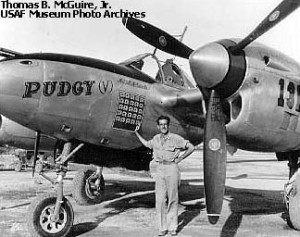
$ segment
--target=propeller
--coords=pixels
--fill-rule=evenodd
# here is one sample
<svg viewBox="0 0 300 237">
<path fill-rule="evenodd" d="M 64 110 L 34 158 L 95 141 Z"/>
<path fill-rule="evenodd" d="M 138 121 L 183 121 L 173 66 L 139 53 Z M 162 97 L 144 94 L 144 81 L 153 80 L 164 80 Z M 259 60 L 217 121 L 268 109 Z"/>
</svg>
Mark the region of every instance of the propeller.
<svg viewBox="0 0 300 237">
<path fill-rule="evenodd" d="M 138 37 L 156 48 L 168 53 L 181 57 L 188 59 L 193 50 L 169 34 L 158 28 L 150 24 L 138 19 L 134 18 L 123 18 L 122 21 L 126 28 L 130 30 L 134 34 Z M 265 33 L 273 27 L 290 14 L 300 6 L 300 1 L 296 0 L 284 0 L 253 30 L 253 31 L 236 45 L 231 47 L 230 50 L 236 53 L 243 49 L 263 34 Z"/>
<path fill-rule="evenodd" d="M 194 51 L 190 48 L 167 33 L 147 23 L 137 19 L 129 18 L 123 18 L 123 23 L 130 31 L 141 39 L 153 46 L 163 51 L 189 60 L 191 71 L 198 86 L 211 92 L 209 100 L 204 131 L 204 178 L 207 212 L 210 223 L 215 224 L 218 220 L 221 212 L 225 188 L 226 170 L 226 132 L 224 115 L 222 107 L 223 100 L 231 95 L 237 90 L 243 81 L 246 69 L 246 61 L 243 49 L 260 36 L 273 27 L 297 8 L 300 4 L 300 0 L 284 0 L 246 37 L 237 44 L 229 40 L 221 42 L 217 42 L 209 44 Z"/>
<path fill-rule="evenodd" d="M 218 220 L 222 209 L 223 197 L 225 189 L 226 169 L 226 160 L 227 156 L 226 147 L 226 137 L 225 120 L 220 97 L 216 91 L 212 90 L 207 111 L 204 132 L 204 180 L 205 192 L 207 211 L 208 218 L 210 223 L 215 224 Z"/>
<path fill-rule="evenodd" d="M 175 38 L 169 34 L 154 26 L 150 25 L 150 24 L 135 18 L 123 18 L 122 21 L 126 28 L 138 37 L 149 44 L 161 50 L 170 54 L 174 55 L 188 59 L 193 50 Z"/>
<path fill-rule="evenodd" d="M 260 36 L 269 30 L 273 27 L 290 14 L 299 7 L 300 3 L 300 1 L 298 0 L 284 0 L 255 28 L 252 32 L 235 46 L 231 48 L 231 52 L 235 53 L 243 49 L 252 42 Z"/>
</svg>

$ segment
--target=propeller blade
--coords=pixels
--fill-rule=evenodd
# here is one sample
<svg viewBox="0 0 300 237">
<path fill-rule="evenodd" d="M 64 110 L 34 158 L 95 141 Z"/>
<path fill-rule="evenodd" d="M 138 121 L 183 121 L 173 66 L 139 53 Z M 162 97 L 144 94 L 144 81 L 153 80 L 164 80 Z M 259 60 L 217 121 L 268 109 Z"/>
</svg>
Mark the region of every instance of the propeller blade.
<svg viewBox="0 0 300 237">
<path fill-rule="evenodd" d="M 188 59 L 193 50 L 169 34 L 158 28 L 150 24 L 135 18 L 123 18 L 122 21 L 126 28 L 138 37 L 149 44 L 167 53 L 184 58 Z"/>
<path fill-rule="evenodd" d="M 216 91 L 213 90 L 211 94 L 206 117 L 206 121 L 204 133 L 204 178 L 205 194 L 207 211 L 208 219 L 211 224 L 215 224 L 218 220 L 221 212 L 224 194 L 225 190 L 226 168 L 226 159 L 227 155 L 226 148 L 226 139 L 225 120 L 222 107 L 220 98 Z"/>
<path fill-rule="evenodd" d="M 236 45 L 231 48 L 232 53 L 237 53 L 248 45 L 260 36 L 277 24 L 291 13 L 296 9 L 298 8 L 300 4 L 300 0 L 284 0 L 254 29 L 251 33 Z"/>
</svg>

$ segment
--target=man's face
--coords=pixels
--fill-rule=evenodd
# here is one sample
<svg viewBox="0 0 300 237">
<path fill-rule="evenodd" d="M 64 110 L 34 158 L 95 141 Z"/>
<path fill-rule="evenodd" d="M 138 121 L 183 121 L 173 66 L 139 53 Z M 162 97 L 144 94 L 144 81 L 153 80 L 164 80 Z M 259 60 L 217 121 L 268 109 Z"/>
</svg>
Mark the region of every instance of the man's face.
<svg viewBox="0 0 300 237">
<path fill-rule="evenodd" d="M 162 134 L 167 134 L 169 131 L 169 125 L 167 120 L 166 119 L 162 119 L 160 120 L 159 121 L 158 128 Z"/>
</svg>

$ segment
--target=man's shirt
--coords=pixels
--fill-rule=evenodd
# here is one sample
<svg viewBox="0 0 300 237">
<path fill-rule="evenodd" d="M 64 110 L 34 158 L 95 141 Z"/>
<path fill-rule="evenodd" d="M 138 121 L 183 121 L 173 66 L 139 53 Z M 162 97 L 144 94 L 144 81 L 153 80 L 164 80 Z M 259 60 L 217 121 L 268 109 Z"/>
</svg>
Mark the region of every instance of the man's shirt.
<svg viewBox="0 0 300 237">
<path fill-rule="evenodd" d="M 189 141 L 176 134 L 170 132 L 166 135 L 158 134 L 154 136 L 151 140 L 147 141 L 147 142 L 146 146 L 151 149 L 153 149 L 153 159 L 158 162 L 163 161 L 174 161 L 179 155 L 180 151 L 187 148 L 187 144 Z"/>
</svg>

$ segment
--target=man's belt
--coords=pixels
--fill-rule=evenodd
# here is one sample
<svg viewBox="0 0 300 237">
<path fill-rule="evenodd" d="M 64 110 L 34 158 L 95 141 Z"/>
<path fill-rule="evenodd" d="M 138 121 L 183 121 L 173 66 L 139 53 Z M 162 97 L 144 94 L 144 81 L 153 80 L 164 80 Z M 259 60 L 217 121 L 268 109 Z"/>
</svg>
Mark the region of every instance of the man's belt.
<svg viewBox="0 0 300 237">
<path fill-rule="evenodd" d="M 157 160 L 159 161 L 155 161 L 158 162 L 160 164 L 166 165 L 170 165 L 176 163 L 173 161 L 161 160 Z"/>
</svg>

